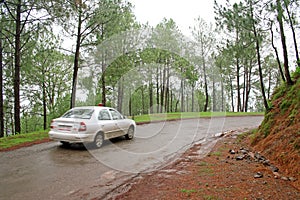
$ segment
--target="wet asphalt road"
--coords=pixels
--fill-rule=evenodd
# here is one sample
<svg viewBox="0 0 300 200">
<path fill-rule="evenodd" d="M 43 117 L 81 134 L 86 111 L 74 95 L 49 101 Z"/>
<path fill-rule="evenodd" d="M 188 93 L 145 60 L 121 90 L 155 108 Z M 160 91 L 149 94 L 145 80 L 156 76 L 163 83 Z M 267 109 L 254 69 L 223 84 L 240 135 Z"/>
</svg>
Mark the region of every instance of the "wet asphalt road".
<svg viewBox="0 0 300 200">
<path fill-rule="evenodd" d="M 207 141 L 213 141 L 214 135 L 225 131 L 251 129 L 256 127 L 262 122 L 263 116 L 253 116 L 251 117 L 238 117 L 195 119 L 166 122 L 153 123 L 137 126 L 136 135 L 135 139 L 128 141 L 123 138 L 114 139 L 113 141 L 107 141 L 101 149 L 94 149 L 90 146 L 86 147 L 82 145 L 74 145 L 69 148 L 63 148 L 59 142 L 51 142 L 37 145 L 13 151 L 0 153 L 0 199 L 89 199 L 96 198 L 103 199 L 107 198 L 110 191 L 140 173 L 146 172 L 157 169 L 181 154 L 195 143 Z"/>
</svg>

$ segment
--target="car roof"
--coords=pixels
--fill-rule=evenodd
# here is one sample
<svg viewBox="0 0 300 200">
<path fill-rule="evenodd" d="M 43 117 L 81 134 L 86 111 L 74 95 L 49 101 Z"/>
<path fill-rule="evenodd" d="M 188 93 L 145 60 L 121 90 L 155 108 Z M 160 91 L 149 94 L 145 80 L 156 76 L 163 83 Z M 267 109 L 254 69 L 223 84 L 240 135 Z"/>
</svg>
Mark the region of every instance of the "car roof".
<svg viewBox="0 0 300 200">
<path fill-rule="evenodd" d="M 100 106 L 78 106 L 80 107 L 75 107 L 71 109 L 98 109 L 96 110 L 105 109 L 114 109 L 110 107 Z"/>
</svg>

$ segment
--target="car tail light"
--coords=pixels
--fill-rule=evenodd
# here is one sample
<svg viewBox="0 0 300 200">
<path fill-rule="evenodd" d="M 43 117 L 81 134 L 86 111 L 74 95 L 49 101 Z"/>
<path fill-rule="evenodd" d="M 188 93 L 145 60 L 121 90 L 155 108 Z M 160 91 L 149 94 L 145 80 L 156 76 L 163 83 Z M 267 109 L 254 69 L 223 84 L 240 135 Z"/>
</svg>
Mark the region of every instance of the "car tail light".
<svg viewBox="0 0 300 200">
<path fill-rule="evenodd" d="M 55 123 L 52 119 L 51 121 L 50 128 L 52 129 L 56 128 Z"/>
<path fill-rule="evenodd" d="M 80 125 L 78 131 L 86 131 L 86 124 L 84 122 L 80 122 Z"/>
</svg>

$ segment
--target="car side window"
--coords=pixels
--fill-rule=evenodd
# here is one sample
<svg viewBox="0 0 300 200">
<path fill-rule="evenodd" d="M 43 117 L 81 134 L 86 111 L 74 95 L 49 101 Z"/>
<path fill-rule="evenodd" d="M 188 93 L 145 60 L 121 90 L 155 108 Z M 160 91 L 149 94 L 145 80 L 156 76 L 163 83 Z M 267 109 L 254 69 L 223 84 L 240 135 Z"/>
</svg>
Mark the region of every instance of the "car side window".
<svg viewBox="0 0 300 200">
<path fill-rule="evenodd" d="M 113 118 L 113 120 L 116 120 L 123 119 L 123 116 L 118 112 L 116 110 L 110 109 L 111 114 Z"/>
<path fill-rule="evenodd" d="M 98 120 L 111 120 L 108 110 L 100 110 L 98 117 Z"/>
</svg>

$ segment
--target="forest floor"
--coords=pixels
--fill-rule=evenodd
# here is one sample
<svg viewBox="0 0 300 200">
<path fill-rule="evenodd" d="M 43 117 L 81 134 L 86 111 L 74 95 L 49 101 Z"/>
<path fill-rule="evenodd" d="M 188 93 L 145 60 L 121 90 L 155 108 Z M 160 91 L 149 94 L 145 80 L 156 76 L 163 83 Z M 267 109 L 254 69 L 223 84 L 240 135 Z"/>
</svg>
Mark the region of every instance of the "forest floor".
<svg viewBox="0 0 300 200">
<path fill-rule="evenodd" d="M 187 151 L 178 159 L 162 169 L 150 173 L 142 174 L 134 180 L 125 184 L 115 192 L 111 199 L 126 200 L 138 199 L 165 200 L 170 199 L 174 200 L 189 199 L 240 199 L 300 199 L 300 174 L 296 177 L 285 174 L 285 168 L 269 160 L 259 153 L 255 152 L 250 145 L 249 137 L 242 138 L 240 132 L 231 132 L 220 139 L 206 156 L 199 156 L 201 144 L 195 145 Z"/>
</svg>

